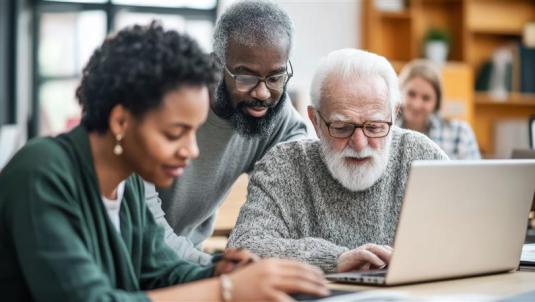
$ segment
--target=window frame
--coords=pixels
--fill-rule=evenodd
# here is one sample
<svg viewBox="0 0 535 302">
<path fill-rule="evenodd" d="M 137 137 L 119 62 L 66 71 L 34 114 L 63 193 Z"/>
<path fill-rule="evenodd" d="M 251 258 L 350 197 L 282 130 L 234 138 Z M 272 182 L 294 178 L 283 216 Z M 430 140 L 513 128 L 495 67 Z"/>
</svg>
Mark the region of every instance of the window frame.
<svg viewBox="0 0 535 302">
<path fill-rule="evenodd" d="M 0 126 L 10 124 L 16 123 L 16 68 L 15 68 L 17 57 L 17 42 L 16 37 L 17 25 L 16 21 L 17 11 L 17 4 L 16 0 L 7 0 L 0 3 L 0 32 L 0 66 L 5 66 L 0 69 Z"/>
<path fill-rule="evenodd" d="M 138 13 L 151 13 L 158 14 L 179 15 L 183 17 L 187 20 L 202 20 L 211 21 L 215 26 L 220 0 L 216 0 L 214 7 L 211 9 L 203 9 L 183 7 L 168 7 L 115 4 L 111 0 L 101 3 L 88 3 L 57 1 L 33 0 L 32 16 L 34 21 L 32 27 L 33 36 L 32 57 L 33 80 L 32 91 L 31 113 L 28 130 L 28 135 L 30 138 L 39 135 L 40 115 L 39 96 L 40 88 L 47 82 L 57 80 L 70 80 L 79 78 L 81 74 L 76 74 L 64 76 L 56 76 L 42 75 L 39 67 L 39 63 L 40 27 L 43 15 L 48 13 L 96 11 L 104 11 L 106 18 L 106 35 L 115 30 L 114 25 L 117 13 L 123 10 Z"/>
</svg>

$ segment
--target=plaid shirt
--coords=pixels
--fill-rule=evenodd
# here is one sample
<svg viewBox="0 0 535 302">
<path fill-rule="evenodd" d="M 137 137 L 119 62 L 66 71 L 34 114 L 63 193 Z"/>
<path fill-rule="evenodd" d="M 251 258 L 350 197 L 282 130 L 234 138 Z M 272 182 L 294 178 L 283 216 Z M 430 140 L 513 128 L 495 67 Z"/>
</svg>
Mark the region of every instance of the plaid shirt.
<svg viewBox="0 0 535 302">
<path fill-rule="evenodd" d="M 434 114 L 429 120 L 428 125 L 428 132 L 424 133 L 433 141 L 448 155 L 450 159 L 480 159 L 481 157 L 477 141 L 471 127 L 465 122 L 457 120 L 447 120 L 438 115 Z M 403 119 L 401 116 L 397 120 L 396 124 L 401 127 L 403 127 Z"/>
</svg>

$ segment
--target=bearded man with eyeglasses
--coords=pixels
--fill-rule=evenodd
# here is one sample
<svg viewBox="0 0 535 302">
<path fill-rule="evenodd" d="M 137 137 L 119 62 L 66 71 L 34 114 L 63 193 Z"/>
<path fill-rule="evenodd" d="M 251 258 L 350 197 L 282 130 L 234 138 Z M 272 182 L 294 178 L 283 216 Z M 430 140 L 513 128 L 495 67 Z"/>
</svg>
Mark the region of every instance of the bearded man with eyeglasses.
<svg viewBox="0 0 535 302">
<path fill-rule="evenodd" d="M 288 258 L 319 266 L 326 272 L 342 272 L 385 268 L 388 264 L 392 253 L 392 245 L 411 163 L 415 160 L 444 160 L 448 157 L 438 146 L 422 134 L 393 126 L 400 98 L 398 80 L 395 71 L 385 58 L 365 51 L 353 49 L 342 49 L 331 53 L 323 60 L 316 72 L 311 87 L 312 106 L 308 106 L 308 114 L 320 139 L 284 143 L 272 148 L 256 166 L 249 183 L 247 202 L 241 209 L 237 224 L 230 237 L 228 247 L 244 247 L 261 256 Z"/>
<path fill-rule="evenodd" d="M 146 202 L 157 220 L 165 229 L 167 243 L 181 258 L 207 265 L 212 263 L 212 256 L 201 251 L 201 243 L 212 235 L 217 210 L 221 205 L 231 186 L 241 174 L 251 172 L 255 164 L 273 146 L 280 142 L 285 142 L 308 137 L 307 129 L 303 119 L 293 107 L 286 93 L 287 84 L 293 74 L 290 59 L 293 35 L 293 24 L 286 12 L 272 2 L 262 1 L 240 1 L 227 8 L 218 20 L 214 30 L 214 54 L 221 64 L 221 81 L 213 93 L 207 121 L 199 130 L 196 137 L 201 155 L 180 172 L 180 179 L 176 178 L 170 188 L 156 189 L 150 184 L 146 184 Z M 216 274 L 225 273 L 216 266 Z"/>
</svg>

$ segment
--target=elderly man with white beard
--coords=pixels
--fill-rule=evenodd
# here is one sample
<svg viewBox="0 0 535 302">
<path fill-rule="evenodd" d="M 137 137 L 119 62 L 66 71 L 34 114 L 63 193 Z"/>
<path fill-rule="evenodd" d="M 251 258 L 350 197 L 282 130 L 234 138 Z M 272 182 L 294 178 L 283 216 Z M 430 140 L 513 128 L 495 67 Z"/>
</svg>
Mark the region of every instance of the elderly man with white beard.
<svg viewBox="0 0 535 302">
<path fill-rule="evenodd" d="M 388 264 L 392 251 L 392 245 L 411 163 L 416 160 L 443 160 L 448 158 L 439 147 L 424 135 L 393 126 L 400 97 L 397 75 L 385 58 L 365 51 L 353 49 L 345 49 L 331 52 L 321 63 L 313 79 L 311 91 L 312 106 L 308 107 L 308 114 L 320 140 L 306 140 L 280 144 L 272 149 L 256 166 L 249 183 L 247 201 L 241 209 L 237 224 L 229 239 L 228 246 L 247 248 L 261 256 L 288 258 L 319 266 L 326 272 L 340 272 L 381 268 Z"/>
</svg>

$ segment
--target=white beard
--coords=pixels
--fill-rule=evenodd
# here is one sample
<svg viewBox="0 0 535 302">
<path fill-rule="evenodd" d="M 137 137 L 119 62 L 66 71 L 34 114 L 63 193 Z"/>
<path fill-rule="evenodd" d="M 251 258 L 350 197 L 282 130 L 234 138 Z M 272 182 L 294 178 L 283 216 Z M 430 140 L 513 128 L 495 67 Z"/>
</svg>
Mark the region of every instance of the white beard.
<svg viewBox="0 0 535 302">
<path fill-rule="evenodd" d="M 375 150 L 368 146 L 363 150 L 359 152 L 347 147 L 340 152 L 332 150 L 326 142 L 320 138 L 320 145 L 326 165 L 332 176 L 341 184 L 346 188 L 352 191 L 363 191 L 369 188 L 379 180 L 385 171 L 390 155 L 390 151 L 392 135 L 385 137 L 385 143 L 382 150 Z M 356 157 L 358 158 L 371 157 L 368 161 L 361 165 L 351 164 L 346 161 L 345 157 Z"/>
</svg>

